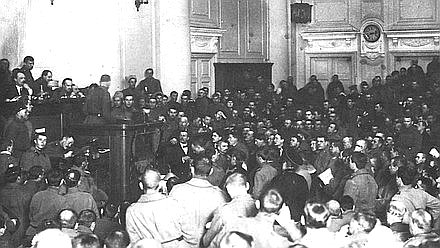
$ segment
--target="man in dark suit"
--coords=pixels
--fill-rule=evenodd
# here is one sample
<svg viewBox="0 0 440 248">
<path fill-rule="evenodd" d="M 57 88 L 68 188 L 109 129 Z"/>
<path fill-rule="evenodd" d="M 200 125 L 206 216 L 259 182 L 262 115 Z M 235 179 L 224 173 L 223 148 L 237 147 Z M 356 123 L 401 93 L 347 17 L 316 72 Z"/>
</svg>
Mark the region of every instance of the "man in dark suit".
<svg viewBox="0 0 440 248">
<path fill-rule="evenodd" d="M 43 70 L 42 74 L 41 75 L 38 79 L 31 83 L 29 85 L 33 91 L 34 93 L 34 95 L 43 97 L 45 95 L 50 93 L 50 87 L 49 89 L 48 84 L 51 80 L 52 82 L 52 72 L 49 70 Z"/>
<path fill-rule="evenodd" d="M 188 131 L 180 130 L 178 139 L 171 139 L 170 144 L 167 149 L 167 154 L 166 161 L 169 166 L 171 172 L 177 176 L 179 180 L 178 181 L 183 183 L 191 179 L 190 158 L 189 153 L 190 155 L 190 147 L 189 140 Z"/>
<path fill-rule="evenodd" d="M 24 73 L 24 72 L 17 68 L 12 71 L 12 78 L 13 84 L 11 84 L 7 87 L 5 95 L 6 101 L 7 102 L 16 102 L 23 97 L 31 95 L 29 86 L 26 83 L 26 77 Z"/>
<path fill-rule="evenodd" d="M 146 69 L 144 74 L 146 78 L 139 82 L 138 86 L 135 88 L 140 92 L 144 93 L 145 94 L 154 94 L 159 92 L 162 93 L 162 91 L 161 84 L 159 80 L 154 78 L 153 75 L 154 72 L 152 68 L 147 68 L 149 69 Z"/>
<path fill-rule="evenodd" d="M 86 119 L 84 120 L 84 124 L 103 124 L 111 120 L 111 99 L 109 94 L 108 89 L 111 83 L 111 79 L 109 75 L 105 74 L 101 76 L 100 82 L 101 86 L 99 87 L 94 87 L 90 88 L 83 108 L 84 113 L 87 115 Z"/>
<path fill-rule="evenodd" d="M 34 81 L 34 79 L 31 70 L 33 69 L 34 65 L 34 58 L 31 56 L 26 56 L 23 61 L 23 65 L 21 69 L 25 75 L 26 79 L 26 84 L 31 85 Z"/>
</svg>

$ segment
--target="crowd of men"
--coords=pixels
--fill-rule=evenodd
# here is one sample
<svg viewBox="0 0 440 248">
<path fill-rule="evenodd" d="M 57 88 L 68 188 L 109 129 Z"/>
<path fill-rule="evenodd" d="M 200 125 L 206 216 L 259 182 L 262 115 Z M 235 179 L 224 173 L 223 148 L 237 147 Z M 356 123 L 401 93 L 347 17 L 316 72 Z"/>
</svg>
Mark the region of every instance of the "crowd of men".
<svg viewBox="0 0 440 248">
<path fill-rule="evenodd" d="M 414 60 L 410 67 L 394 71 L 384 79 L 377 75 L 370 83 L 364 81 L 347 89 L 335 74 L 325 91 L 316 76 L 311 76 L 308 83 L 299 90 L 294 86 L 292 77 L 281 81 L 278 87 L 259 78 L 254 87 L 245 90 L 223 89 L 210 94 L 208 88 L 199 89 L 194 99 L 191 91 L 171 92 L 168 96 L 163 94 L 159 80 L 154 78 L 152 69 L 145 70 L 145 79 L 138 83 L 135 76 L 127 78 L 128 87 L 111 98 L 108 89 L 111 79 L 105 74 L 85 92 L 84 115 L 86 124 L 161 122 L 150 139 L 152 159 L 147 166 L 139 169 L 139 186 L 144 194 L 134 203 L 110 203 L 87 171 L 87 159 L 83 156 L 74 156 L 72 149 L 74 138 L 69 136 L 48 144 L 44 130 L 33 130 L 28 117 L 32 110 L 32 103 L 18 104 L 11 117 L 5 117 L 0 159 L 0 246 L 8 247 L 259 247 L 440 247 L 440 241 L 440 127 L 439 123 L 440 89 L 440 61 L 435 56 L 425 71 Z M 18 95 L 5 95 L 4 102 L 17 102 L 25 89 L 28 96 L 57 98 L 53 91 L 35 96 L 39 89 L 30 87 L 29 66 L 11 72 L 8 82 Z M 58 97 L 72 98 L 70 89 L 63 83 Z M 42 85 L 39 92 L 46 92 Z"/>
</svg>

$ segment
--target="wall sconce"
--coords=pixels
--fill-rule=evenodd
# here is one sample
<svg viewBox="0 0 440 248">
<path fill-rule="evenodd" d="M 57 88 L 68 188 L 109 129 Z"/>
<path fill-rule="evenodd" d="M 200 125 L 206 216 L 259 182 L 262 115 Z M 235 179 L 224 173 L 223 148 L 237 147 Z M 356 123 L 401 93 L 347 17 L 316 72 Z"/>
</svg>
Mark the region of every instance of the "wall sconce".
<svg viewBox="0 0 440 248">
<path fill-rule="evenodd" d="M 149 0 L 135 0 L 135 5 L 138 12 L 139 10 L 140 5 L 144 4 L 148 4 Z"/>
</svg>

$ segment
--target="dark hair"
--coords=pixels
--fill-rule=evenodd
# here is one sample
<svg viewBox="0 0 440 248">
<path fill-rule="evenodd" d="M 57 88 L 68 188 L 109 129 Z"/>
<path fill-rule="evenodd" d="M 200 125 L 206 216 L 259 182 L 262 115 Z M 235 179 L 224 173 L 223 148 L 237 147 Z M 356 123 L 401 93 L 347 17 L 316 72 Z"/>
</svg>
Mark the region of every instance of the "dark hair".
<svg viewBox="0 0 440 248">
<path fill-rule="evenodd" d="M 84 225 L 85 226 L 90 227 L 93 222 L 96 222 L 97 216 L 95 212 L 89 209 L 84 209 L 79 213 L 78 222 L 80 225 Z"/>
<path fill-rule="evenodd" d="M 277 153 L 276 149 L 270 147 L 266 147 L 259 151 L 257 153 L 257 157 L 259 156 L 265 160 L 268 161 L 276 161 L 278 158 L 278 151 Z"/>
<path fill-rule="evenodd" d="M 113 203 L 107 202 L 105 206 L 104 213 L 105 216 L 111 218 L 115 217 L 118 212 L 118 205 Z"/>
<path fill-rule="evenodd" d="M 397 177 L 401 179 L 403 184 L 406 185 L 411 185 L 416 177 L 417 176 L 417 172 L 413 169 L 412 169 L 407 166 L 401 166 L 403 167 L 399 167 L 397 173 Z"/>
<path fill-rule="evenodd" d="M 345 211 L 353 209 L 354 205 L 354 201 L 352 197 L 348 195 L 344 195 L 341 199 L 340 201 L 340 205 L 343 210 Z"/>
<path fill-rule="evenodd" d="M 108 234 L 104 241 L 105 246 L 108 248 L 126 248 L 130 244 L 130 240 L 129 236 L 127 232 L 123 230 L 114 230 Z"/>
<path fill-rule="evenodd" d="M 34 61 L 34 58 L 31 56 L 25 56 L 23 62 L 25 62 L 25 63 L 29 61 Z"/>
<path fill-rule="evenodd" d="M 70 188 L 77 186 L 79 181 L 81 177 L 81 175 L 79 171 L 71 169 L 71 170 L 68 171 L 65 176 L 64 179 L 66 186 Z"/>
<path fill-rule="evenodd" d="M 11 78 L 13 79 L 17 79 L 18 73 L 20 73 L 24 74 L 24 73 L 20 68 L 16 68 L 12 70 L 11 74 Z"/>
<path fill-rule="evenodd" d="M 357 168 L 360 169 L 364 169 L 366 166 L 368 162 L 368 157 L 363 153 L 357 152 L 353 152 L 352 155 L 351 159 L 353 163 L 355 163 Z"/>
<path fill-rule="evenodd" d="M 53 73 L 49 70 L 43 70 L 42 74 L 40 75 L 43 76 L 47 76 L 50 72 L 51 74 Z"/>
<path fill-rule="evenodd" d="M 66 83 L 66 81 L 73 81 L 72 78 L 64 78 L 62 81 L 62 85 L 65 85 Z"/>
<path fill-rule="evenodd" d="M 63 174 L 61 170 L 57 169 L 52 169 L 48 171 L 46 176 L 47 182 L 49 186 L 59 186 L 61 183 L 62 177 L 63 179 Z"/>
<path fill-rule="evenodd" d="M 229 150 L 228 152 L 231 157 L 235 156 L 236 160 L 242 162 L 244 162 L 246 159 L 246 155 L 243 151 L 236 149 L 231 149 L 233 150 Z"/>
<path fill-rule="evenodd" d="M 212 167 L 211 162 L 207 157 L 200 157 L 194 164 L 194 173 L 195 175 L 204 176 L 208 176 L 210 172 Z"/>
</svg>

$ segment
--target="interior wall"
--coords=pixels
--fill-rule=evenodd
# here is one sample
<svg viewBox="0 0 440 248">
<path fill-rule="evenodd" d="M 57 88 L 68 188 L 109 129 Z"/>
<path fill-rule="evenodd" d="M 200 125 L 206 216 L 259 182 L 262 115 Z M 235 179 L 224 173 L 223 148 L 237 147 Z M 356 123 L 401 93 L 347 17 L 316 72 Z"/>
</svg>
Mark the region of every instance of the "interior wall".
<svg viewBox="0 0 440 248">
<path fill-rule="evenodd" d="M 111 75 L 113 83 L 110 90 L 114 91 L 125 87 L 124 78 L 132 73 L 142 78 L 144 69 L 153 65 L 151 42 L 151 32 L 150 17 L 148 5 L 143 5 L 138 13 L 132 1 L 78 0 L 73 1 L 55 0 L 52 6 L 49 0 L 29 0 L 22 3 L 15 3 L 23 1 L 7 1 L 4 8 L 0 10 L 1 17 L 0 56 L 11 60 L 11 68 L 17 67 L 25 55 L 32 55 L 35 59 L 35 66 L 33 72 L 35 78 L 39 77 L 43 69 L 52 69 L 54 79 L 61 81 L 64 77 L 71 77 L 79 87 L 84 87 L 99 81 L 100 75 L 105 74 Z"/>
<path fill-rule="evenodd" d="M 317 74 L 313 70 L 309 57 L 322 58 L 339 57 L 344 56 L 348 53 L 353 54 L 352 82 L 348 83 L 359 85 L 361 81 L 371 82 L 372 78 L 377 75 L 383 78 L 394 70 L 401 64 L 398 60 L 403 58 L 407 60 L 419 58 L 424 63 L 440 52 L 440 2 L 436 0 L 338 0 L 331 1 L 325 0 L 305 0 L 300 2 L 312 4 L 312 22 L 307 24 L 292 23 L 291 32 L 296 43 L 292 57 L 293 71 L 296 71 L 296 79 L 298 87 L 304 86 L 311 74 Z M 379 30 L 380 38 L 376 41 L 366 41 L 363 31 L 366 26 L 371 24 L 375 25 Z M 299 3 L 299 0 L 291 0 L 291 3 Z M 328 71 L 329 76 L 337 71 Z M 330 76 L 326 81 L 321 83 L 325 84 L 330 80 Z"/>
</svg>

